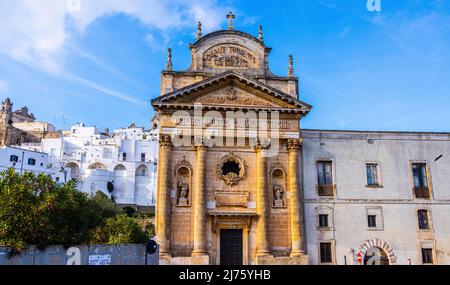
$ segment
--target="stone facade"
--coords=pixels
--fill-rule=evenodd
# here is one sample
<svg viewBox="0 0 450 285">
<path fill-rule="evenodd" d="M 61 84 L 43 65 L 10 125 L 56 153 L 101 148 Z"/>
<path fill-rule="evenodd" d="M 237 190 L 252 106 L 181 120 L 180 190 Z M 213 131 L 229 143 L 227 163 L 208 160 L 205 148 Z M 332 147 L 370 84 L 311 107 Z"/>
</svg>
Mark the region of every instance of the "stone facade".
<svg viewBox="0 0 450 285">
<path fill-rule="evenodd" d="M 421 249 L 430 249 L 433 257 L 432 264 L 450 264 L 450 227 L 448 220 L 450 209 L 450 195 L 448 183 L 450 175 L 450 133 L 359 132 L 314 130 L 302 130 L 301 134 L 304 140 L 302 149 L 306 220 L 307 246 L 311 264 L 321 264 L 319 242 L 330 242 L 332 246 L 331 264 L 358 264 L 357 255 L 360 251 L 363 256 L 368 249 L 379 248 L 386 252 L 389 258 L 389 264 L 424 264 Z M 334 196 L 320 196 L 317 190 L 318 179 L 317 168 L 318 161 L 330 161 L 332 165 L 332 184 L 336 186 Z M 430 198 L 420 198 L 414 191 L 413 163 L 426 163 L 428 188 L 431 193 Z M 367 172 L 367 164 L 376 164 L 378 169 L 376 185 L 368 185 Z M 428 226 L 421 228 L 418 223 L 418 212 L 421 208 L 428 211 Z M 319 227 L 319 214 L 328 214 L 328 227 Z M 368 227 L 367 217 L 371 214 L 377 215 L 377 227 Z"/>
<path fill-rule="evenodd" d="M 302 197 L 299 170 L 301 140 L 299 120 L 309 112 L 312 107 L 298 99 L 297 89 L 298 81 L 294 76 L 291 59 L 289 76 L 282 77 L 272 74 L 268 67 L 268 56 L 271 49 L 265 46 L 261 34 L 258 38 L 233 29 L 206 34 L 191 45 L 192 63 L 188 70 L 180 72 L 172 70 L 171 53 L 169 49 L 167 68 L 162 73 L 161 96 L 151 101 L 160 118 L 160 141 L 158 175 L 157 229 L 162 264 L 307 264 Z M 263 127 L 257 123 L 256 135 L 246 132 L 255 122 L 251 116 L 247 117 L 252 111 L 260 118 L 266 113 L 271 136 L 264 138 L 259 133 Z M 224 236 L 233 234 L 237 235 L 237 243 L 228 245 Z M 233 126 L 234 133 L 222 132 L 224 125 Z M 237 260 L 225 255 L 236 248 Z M 198 103 L 203 107 L 197 112 Z M 233 118 L 227 117 L 231 111 Z"/>
<path fill-rule="evenodd" d="M 257 38 L 237 31 L 231 26 L 228 30 L 214 32 L 203 36 L 199 28 L 197 41 L 191 45 L 192 64 L 185 72 L 173 71 L 170 49 L 166 69 L 162 73 L 161 96 L 151 101 L 160 118 L 160 139 L 158 175 L 157 230 L 162 264 L 382 264 L 450 264 L 450 228 L 448 222 L 450 207 L 450 197 L 448 189 L 450 140 L 450 133 L 414 133 L 302 130 L 300 122 L 312 107 L 299 100 L 298 81 L 294 74 L 292 56 L 288 61 L 288 75 L 284 77 L 274 75 L 268 68 L 269 48 L 264 45 L 261 27 Z M 268 137 L 259 136 L 265 126 L 249 115 L 253 111 L 259 120 L 262 111 L 268 112 Z M 230 126 L 235 128 L 231 133 L 225 129 Z M 233 118 L 226 117 L 231 111 Z"/>
</svg>

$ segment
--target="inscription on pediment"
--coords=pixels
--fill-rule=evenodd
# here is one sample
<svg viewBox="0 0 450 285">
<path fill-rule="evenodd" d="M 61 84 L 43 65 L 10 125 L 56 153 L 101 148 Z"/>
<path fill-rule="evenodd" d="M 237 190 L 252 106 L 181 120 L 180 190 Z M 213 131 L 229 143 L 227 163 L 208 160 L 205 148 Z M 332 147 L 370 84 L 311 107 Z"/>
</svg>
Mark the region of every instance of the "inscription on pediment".
<svg viewBox="0 0 450 285">
<path fill-rule="evenodd" d="M 259 60 L 255 54 L 246 48 L 235 44 L 221 44 L 213 47 L 207 50 L 203 55 L 203 66 L 211 68 L 222 68 L 226 67 L 239 68 L 253 68 L 257 67 Z"/>
</svg>

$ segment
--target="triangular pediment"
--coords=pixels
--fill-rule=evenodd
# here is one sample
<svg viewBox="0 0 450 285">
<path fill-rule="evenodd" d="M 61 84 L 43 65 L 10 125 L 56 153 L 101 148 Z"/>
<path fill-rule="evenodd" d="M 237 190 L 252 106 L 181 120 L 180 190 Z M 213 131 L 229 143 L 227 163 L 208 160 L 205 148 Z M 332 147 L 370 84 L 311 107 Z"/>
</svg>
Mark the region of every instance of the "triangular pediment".
<svg viewBox="0 0 450 285">
<path fill-rule="evenodd" d="M 200 103 L 204 106 L 208 106 L 216 108 L 233 109 L 239 108 L 254 109 L 274 109 L 304 113 L 310 112 L 311 106 L 281 91 L 233 71 L 229 71 L 174 91 L 152 100 L 152 104 L 156 109 L 165 108 L 188 108 Z"/>
</svg>

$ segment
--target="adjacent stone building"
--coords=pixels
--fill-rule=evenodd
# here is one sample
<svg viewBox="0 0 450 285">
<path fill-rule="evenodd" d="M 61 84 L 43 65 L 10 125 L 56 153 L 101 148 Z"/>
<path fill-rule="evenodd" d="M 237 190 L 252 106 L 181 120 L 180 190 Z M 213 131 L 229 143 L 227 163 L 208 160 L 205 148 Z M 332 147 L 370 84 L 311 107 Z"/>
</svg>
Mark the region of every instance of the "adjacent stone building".
<svg viewBox="0 0 450 285">
<path fill-rule="evenodd" d="M 450 133 L 355 132 L 347 131 L 303 130 L 299 121 L 311 111 L 311 106 L 301 101 L 298 92 L 298 79 L 294 76 L 293 61 L 289 56 L 287 77 L 274 75 L 268 68 L 268 57 L 271 49 L 265 45 L 261 26 L 257 37 L 235 30 L 232 24 L 234 16 L 230 12 L 228 29 L 203 35 L 199 22 L 196 42 L 190 45 L 192 62 L 187 71 L 173 71 L 170 49 L 166 69 L 162 73 L 161 96 L 151 101 L 160 119 L 157 213 L 157 232 L 160 248 L 161 264 L 450 264 L 450 225 L 447 220 L 450 209 L 450 193 L 448 185 L 450 174 Z"/>
<path fill-rule="evenodd" d="M 2 103 L 2 108 L 0 112 L 0 146 L 5 146 L 20 145 L 24 143 L 39 143 L 42 138 L 59 137 L 60 135 L 50 123 L 37 121 L 33 114 L 28 113 L 28 107 L 23 107 L 16 111 L 12 112 L 13 104 L 9 98 L 6 98 Z"/>
</svg>

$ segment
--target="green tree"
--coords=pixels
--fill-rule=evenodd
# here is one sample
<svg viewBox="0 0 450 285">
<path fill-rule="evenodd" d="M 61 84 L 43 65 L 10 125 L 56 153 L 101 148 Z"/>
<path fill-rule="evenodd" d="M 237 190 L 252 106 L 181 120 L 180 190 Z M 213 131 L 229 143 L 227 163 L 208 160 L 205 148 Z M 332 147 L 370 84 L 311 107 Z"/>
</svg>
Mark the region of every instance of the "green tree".
<svg viewBox="0 0 450 285">
<path fill-rule="evenodd" d="M 149 238 L 149 234 L 140 227 L 135 218 L 129 217 L 125 214 L 121 214 L 114 217 L 108 218 L 103 226 L 94 230 L 92 237 L 91 243 L 121 244 L 122 243 L 145 243 Z"/>
<path fill-rule="evenodd" d="M 87 244 L 93 241 L 109 243 L 144 243 L 147 239 L 147 235 L 136 222 L 136 218 L 120 215 L 121 209 L 103 193 L 97 192 L 92 198 L 77 190 L 77 182 L 72 180 L 65 184 L 57 185 L 47 174 L 36 175 L 27 171 L 24 175 L 17 174 L 12 168 L 0 174 L 0 245 L 10 246 L 14 252 L 19 252 L 24 249 L 30 244 L 37 245 L 39 249 L 44 249 L 48 246 L 61 244 L 67 246 L 82 244 Z"/>
</svg>

